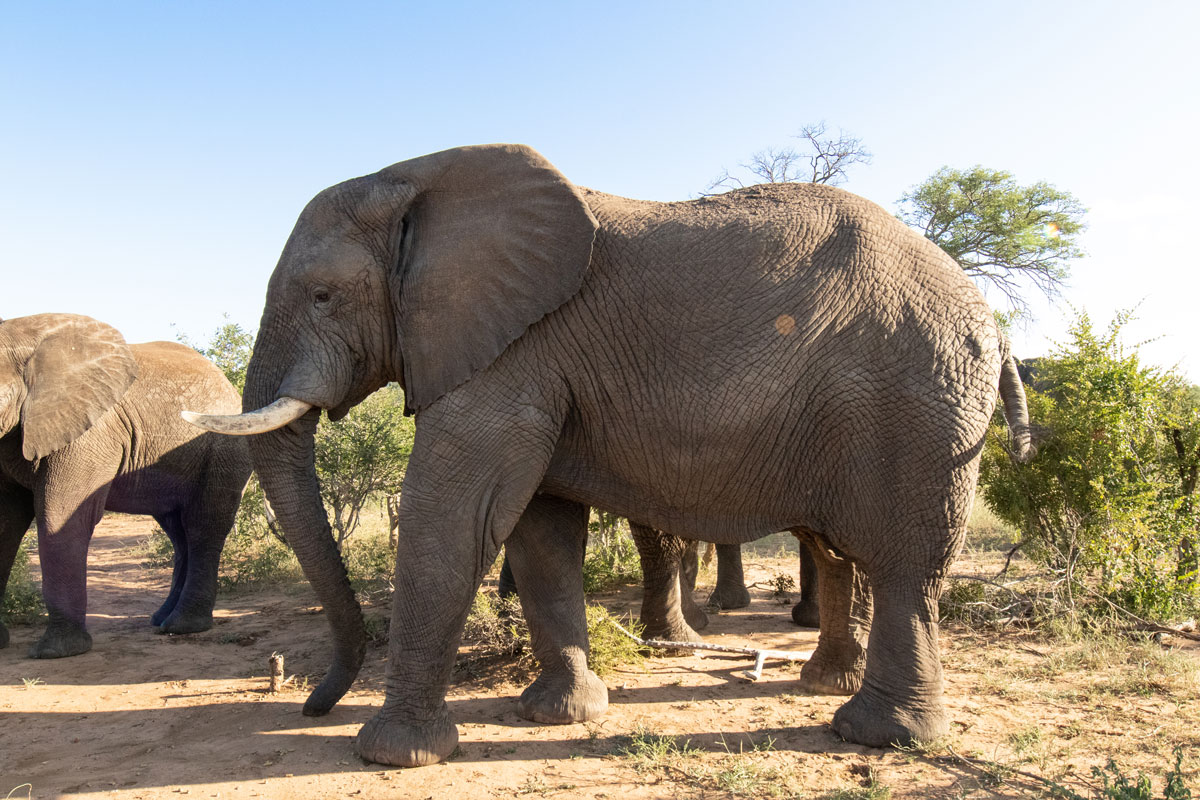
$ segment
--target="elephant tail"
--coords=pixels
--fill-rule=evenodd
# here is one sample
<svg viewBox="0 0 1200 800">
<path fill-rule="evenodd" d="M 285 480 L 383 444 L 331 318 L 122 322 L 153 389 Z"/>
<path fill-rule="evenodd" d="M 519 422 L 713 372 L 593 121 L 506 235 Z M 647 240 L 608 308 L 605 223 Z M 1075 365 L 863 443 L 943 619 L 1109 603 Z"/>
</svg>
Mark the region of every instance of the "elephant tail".
<svg viewBox="0 0 1200 800">
<path fill-rule="evenodd" d="M 1014 459 L 1020 463 L 1028 462 L 1036 453 L 1036 448 L 1032 443 L 1031 429 L 1025 393 L 1015 360 L 1004 346 L 1002 352 L 1002 365 L 999 388 L 1004 414 L 1010 434 L 1011 443 L 1010 452 Z"/>
</svg>

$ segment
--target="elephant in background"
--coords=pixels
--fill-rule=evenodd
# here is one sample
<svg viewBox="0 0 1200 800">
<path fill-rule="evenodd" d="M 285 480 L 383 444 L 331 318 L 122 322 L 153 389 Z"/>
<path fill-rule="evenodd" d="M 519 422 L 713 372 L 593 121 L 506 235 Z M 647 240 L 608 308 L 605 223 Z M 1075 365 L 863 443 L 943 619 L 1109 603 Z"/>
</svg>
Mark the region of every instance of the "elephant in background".
<svg viewBox="0 0 1200 800">
<path fill-rule="evenodd" d="M 750 596 L 745 584 L 741 544 L 722 545 L 716 546 L 717 572 L 716 584 L 705 605 L 722 609 L 738 609 L 750 604 Z M 808 544 L 799 536 L 799 584 L 800 598 L 791 611 L 792 620 L 798 626 L 815 628 L 819 626 L 818 592 L 817 588 L 818 576 L 817 562 Z"/>
<path fill-rule="evenodd" d="M 306 714 L 325 713 L 349 687 L 362 663 L 362 618 L 328 527 L 313 464 L 314 434 L 323 408 L 333 420 L 391 379 L 402 383 L 417 433 L 401 499 L 401 525 L 384 706 L 359 732 L 358 749 L 370 761 L 410 766 L 444 760 L 458 740 L 444 697 L 471 599 L 502 545 L 507 546 L 542 672 L 517 702 L 520 714 L 538 721 L 569 722 L 591 719 L 607 708 L 607 690 L 586 665 L 588 646 L 580 564 L 589 506 L 718 544 L 739 544 L 782 529 L 803 533 L 831 561 L 862 570 L 875 600 L 861 687 L 833 716 L 834 731 L 867 746 L 935 739 L 946 729 L 936 607 L 943 579 L 963 540 L 983 442 L 999 392 L 1018 454 L 1031 453 L 1023 392 L 1005 339 L 982 295 L 950 257 L 881 208 L 832 186 L 777 183 L 679 203 L 640 202 L 576 187 L 535 151 L 515 144 L 452 149 L 406 161 L 322 191 L 304 208 L 271 277 L 240 417 L 192 417 L 210 429 L 251 434 L 252 460 L 279 520 L 326 610 L 335 645 L 332 667 L 305 704 Z"/>
<path fill-rule="evenodd" d="M 93 529 L 106 510 L 152 516 L 167 534 L 175 549 L 171 592 L 150 620 L 164 633 L 191 633 L 211 628 L 220 554 L 251 471 L 246 441 L 199 431 L 179 417 L 187 406 L 237 412 L 241 397 L 217 367 L 192 349 L 169 341 L 128 345 L 118 331 L 89 317 L 69 314 L 39 314 L 0 322 L 0 591 L 3 595 L 20 541 L 36 518 L 43 594 L 49 617 L 48 628 L 30 650 L 31 658 L 75 656 L 91 649 L 91 637 L 85 628 L 87 553 Z M 0 646 L 8 645 L 8 632 L 0 623 Z"/>
</svg>

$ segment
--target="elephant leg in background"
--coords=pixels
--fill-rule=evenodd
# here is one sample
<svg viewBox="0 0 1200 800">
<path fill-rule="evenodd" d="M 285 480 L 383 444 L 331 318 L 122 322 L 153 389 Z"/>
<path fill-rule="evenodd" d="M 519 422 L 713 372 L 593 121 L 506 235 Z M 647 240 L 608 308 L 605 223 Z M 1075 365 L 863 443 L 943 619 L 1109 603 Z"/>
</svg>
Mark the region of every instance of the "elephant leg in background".
<svg viewBox="0 0 1200 800">
<path fill-rule="evenodd" d="M 532 647 L 541 667 L 540 675 L 522 694 L 518 702 L 518 712 L 522 718 L 541 723 L 568 723 L 585 721 L 601 715 L 608 707 L 607 687 L 588 667 L 589 644 L 581 564 L 587 533 L 588 507 L 548 495 L 535 495 L 506 542 L 510 562 L 525 616 L 529 624 Z"/>
<path fill-rule="evenodd" d="M 68 456 L 58 460 L 46 459 L 40 468 L 35 493 L 38 529 L 38 545 L 42 576 L 42 592 L 49 619 L 47 628 L 40 640 L 29 648 L 31 658 L 58 658 L 81 654 L 91 649 L 92 639 L 86 628 L 87 588 L 87 555 L 94 528 L 102 517 L 109 489 L 108 477 L 115 473 L 117 464 L 97 465 L 73 460 Z M 51 455 L 68 454 L 74 445 Z"/>
<path fill-rule="evenodd" d="M 873 606 L 871 588 L 864 572 L 848 559 L 837 557 L 819 542 L 812 541 L 809 548 L 819 574 L 817 581 L 820 607 L 820 632 L 817 649 L 802 669 L 800 681 L 803 687 L 814 693 L 840 695 L 854 694 L 861 687 L 866 666 L 868 636 L 871 628 Z"/>
<path fill-rule="evenodd" d="M 188 552 L 183 527 L 177 510 L 166 514 L 154 515 L 154 519 L 164 531 L 171 543 L 174 551 L 171 588 L 165 601 L 151 617 L 152 624 L 159 627 L 177 605 L 187 575 Z"/>
<path fill-rule="evenodd" d="M 745 583 L 740 544 L 720 544 L 716 546 L 717 560 L 717 578 L 716 585 L 707 602 L 709 606 L 726 610 L 746 607 L 750 605 L 751 599 Z"/>
<path fill-rule="evenodd" d="M 210 629 L 213 623 L 212 613 L 216 598 L 220 556 L 224 542 L 234 522 L 240 495 L 227 493 L 219 496 L 209 496 L 167 517 L 177 527 L 178 535 L 171 537 L 176 547 L 176 564 L 171 595 L 151 620 L 163 633 L 178 634 L 194 633 Z M 182 576 L 179 571 L 181 551 L 184 555 Z"/>
<path fill-rule="evenodd" d="M 680 575 L 681 610 L 686 621 L 693 629 L 698 631 L 706 628 L 709 622 L 707 613 L 694 601 L 694 593 L 699 571 L 699 542 L 695 540 L 689 540 L 683 556 Z"/>
<path fill-rule="evenodd" d="M 35 516 L 32 492 L 15 484 L 5 482 L 0 478 L 0 598 L 4 597 L 13 564 L 21 542 Z M 0 648 L 7 647 L 9 640 L 9 632 L 0 620 Z"/>
<path fill-rule="evenodd" d="M 797 537 L 799 546 L 800 600 L 793 606 L 791 614 L 793 622 L 801 627 L 820 628 L 820 622 L 818 581 L 819 581 L 817 564 L 808 544 L 802 537 Z"/>
<path fill-rule="evenodd" d="M 701 639 L 684 614 L 684 604 L 692 598 L 681 584 L 684 557 L 690 545 L 687 540 L 649 527 L 630 522 L 630 530 L 639 552 L 643 572 L 644 588 L 641 616 L 645 637 L 673 641 L 696 641 Z M 707 625 L 707 617 L 692 601 L 693 619 L 700 621 L 699 615 L 703 615 L 703 624 Z"/>
</svg>

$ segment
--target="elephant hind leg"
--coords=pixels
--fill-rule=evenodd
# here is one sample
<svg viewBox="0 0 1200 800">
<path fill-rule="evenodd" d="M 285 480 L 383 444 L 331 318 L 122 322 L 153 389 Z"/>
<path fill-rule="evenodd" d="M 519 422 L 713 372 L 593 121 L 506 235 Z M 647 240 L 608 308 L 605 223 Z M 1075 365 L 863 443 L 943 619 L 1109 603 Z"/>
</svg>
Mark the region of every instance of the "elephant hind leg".
<svg viewBox="0 0 1200 800">
<path fill-rule="evenodd" d="M 820 694 L 843 695 L 853 694 L 861 688 L 867 659 L 867 642 L 872 623 L 872 593 L 864 572 L 851 561 L 836 555 L 815 539 L 807 543 L 818 574 L 817 583 L 820 608 L 819 618 L 820 634 L 816 650 L 801 672 L 801 685 L 808 690 Z"/>
<path fill-rule="evenodd" d="M 180 533 L 185 554 L 183 575 L 180 583 L 178 571 L 171 592 L 178 593 L 176 602 L 158 624 L 161 633 L 178 634 L 196 633 L 210 629 L 213 624 L 213 611 L 216 600 L 220 557 L 225 540 L 234 522 L 241 494 L 228 492 L 216 497 L 205 497 L 193 502 L 178 514 Z"/>
<path fill-rule="evenodd" d="M 791 615 L 794 623 L 802 627 L 819 628 L 820 624 L 818 577 L 818 569 L 815 558 L 803 537 L 799 537 L 799 547 L 800 599 L 792 608 Z"/>
<path fill-rule="evenodd" d="M 154 518 L 170 541 L 173 548 L 173 565 L 171 586 L 167 597 L 161 606 L 151 615 L 151 623 L 158 628 L 176 607 L 185 580 L 187 563 L 187 547 L 183 527 L 177 511 L 161 515 L 155 515 Z"/>
<path fill-rule="evenodd" d="M 948 723 L 942 699 L 943 683 L 938 636 L 938 595 L 953 549 L 948 549 L 944 563 L 931 565 L 925 570 L 913 568 L 911 562 L 901 569 L 872 571 L 871 582 L 874 598 L 874 617 L 869 638 L 866 664 L 861 690 L 835 713 L 832 725 L 835 732 L 847 740 L 870 746 L 934 741 L 948 732 Z M 942 531 L 933 531 L 929 536 L 942 535 Z"/>
</svg>

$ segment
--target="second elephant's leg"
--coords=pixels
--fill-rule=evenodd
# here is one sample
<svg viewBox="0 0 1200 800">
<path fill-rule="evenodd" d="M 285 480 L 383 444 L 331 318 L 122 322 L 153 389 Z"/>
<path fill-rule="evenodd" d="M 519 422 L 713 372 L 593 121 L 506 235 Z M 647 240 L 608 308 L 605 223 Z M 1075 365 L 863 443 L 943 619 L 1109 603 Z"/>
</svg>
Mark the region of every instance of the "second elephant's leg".
<svg viewBox="0 0 1200 800">
<path fill-rule="evenodd" d="M 159 624 L 162 633 L 185 634 L 209 630 L 213 624 L 213 611 L 216 599 L 220 557 L 226 537 L 233 525 L 240 499 L 240 494 L 226 493 L 219 496 L 210 496 L 194 501 L 179 513 L 186 555 L 185 572 L 177 602 Z"/>
<path fill-rule="evenodd" d="M 818 694 L 854 694 L 862 684 L 867 659 L 867 643 L 871 627 L 873 606 L 871 588 L 864 572 L 848 559 L 837 557 L 818 542 L 813 542 L 810 547 L 819 576 L 817 581 L 820 607 L 820 633 L 816 651 L 801 671 L 801 686 Z"/>
<path fill-rule="evenodd" d="M 39 641 L 30 647 L 29 655 L 33 658 L 58 658 L 81 654 L 92 648 L 92 638 L 86 629 L 87 587 L 87 555 L 94 527 L 102 517 L 108 488 L 107 484 L 81 496 L 66 476 L 68 471 L 58 471 L 35 492 L 35 504 L 40 506 L 37 513 L 39 552 L 42 575 L 42 592 L 48 615 L 48 626 Z"/>
<path fill-rule="evenodd" d="M 167 597 L 161 606 L 151 616 L 151 624 L 159 627 L 175 608 L 182 590 L 187 571 L 187 549 L 183 529 L 177 511 L 154 517 L 170 541 L 174 550 L 171 586 Z"/>
<path fill-rule="evenodd" d="M 717 557 L 717 583 L 707 602 L 711 606 L 722 609 L 734 609 L 749 606 L 751 599 L 745 583 L 740 544 L 716 545 Z"/>
<path fill-rule="evenodd" d="M 9 483 L 0 478 L 0 598 L 4 597 L 16 555 L 22 540 L 35 516 L 32 493 L 18 485 Z M 9 632 L 0 620 L 0 648 L 7 647 L 9 640 Z"/>
<path fill-rule="evenodd" d="M 673 641 L 698 641 L 700 636 L 684 617 L 680 577 L 683 559 L 689 543 L 679 537 L 642 525 L 630 522 L 631 533 L 639 552 L 643 572 L 644 588 L 641 616 L 645 638 Z"/>
<path fill-rule="evenodd" d="M 799 538 L 799 549 L 800 599 L 792 608 L 792 618 L 794 623 L 802 627 L 819 628 L 820 624 L 819 604 L 818 571 L 815 559 L 805 539 Z"/>
<path fill-rule="evenodd" d="M 608 708 L 607 686 L 588 668 L 589 644 L 581 565 L 582 554 L 586 539 L 588 507 L 546 495 L 535 495 L 506 542 L 508 557 L 530 632 L 533 649 L 541 667 L 539 677 L 521 694 L 517 712 L 526 719 L 546 723 L 580 722 L 597 717 Z"/>
<path fill-rule="evenodd" d="M 682 559 L 680 577 L 681 611 L 688 625 L 697 631 L 705 629 L 709 623 L 708 614 L 694 601 L 694 594 L 699 568 L 699 542 L 691 539 L 687 544 Z"/>
</svg>

